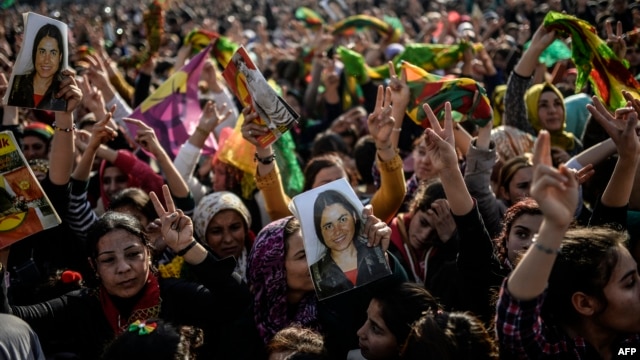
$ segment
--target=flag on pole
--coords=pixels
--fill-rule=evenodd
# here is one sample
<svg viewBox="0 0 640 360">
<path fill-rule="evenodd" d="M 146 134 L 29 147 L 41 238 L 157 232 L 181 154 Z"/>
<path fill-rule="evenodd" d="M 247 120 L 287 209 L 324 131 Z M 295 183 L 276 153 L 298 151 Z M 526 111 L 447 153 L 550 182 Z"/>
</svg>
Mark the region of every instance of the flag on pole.
<svg viewBox="0 0 640 360">
<path fill-rule="evenodd" d="M 197 126 L 202 112 L 198 97 L 198 82 L 203 67 L 208 58 L 208 54 L 211 49 L 210 44 L 168 79 L 135 109 L 129 117 L 140 120 L 154 129 L 160 143 L 172 159 L 176 156 L 181 145 L 186 142 Z M 217 149 L 217 144 L 214 137 L 210 134 L 203 148 L 203 153 L 208 155 L 214 153 Z M 138 130 L 135 125 L 129 124 L 129 130 L 133 135 Z"/>
</svg>

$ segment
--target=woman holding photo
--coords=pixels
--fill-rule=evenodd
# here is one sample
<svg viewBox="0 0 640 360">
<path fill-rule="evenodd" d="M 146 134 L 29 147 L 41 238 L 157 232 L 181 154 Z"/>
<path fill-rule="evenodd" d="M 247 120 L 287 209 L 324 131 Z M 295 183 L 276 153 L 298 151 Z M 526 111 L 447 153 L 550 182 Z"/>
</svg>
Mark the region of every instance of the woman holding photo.
<svg viewBox="0 0 640 360">
<path fill-rule="evenodd" d="M 376 234 L 377 227 L 385 227 L 382 235 L 387 237 L 387 243 L 391 233 L 390 228 L 382 222 L 378 223 L 375 227 L 363 230 L 363 223 L 355 206 L 342 194 L 335 190 L 328 190 L 319 194 L 314 203 L 314 222 L 317 238 L 327 249 L 323 256 L 315 263 L 311 265 L 311 272 L 318 296 L 320 299 L 335 295 L 353 288 L 377 280 L 391 273 L 383 252 L 380 247 L 370 247 L 372 236 L 366 236 L 367 233 Z"/>
<path fill-rule="evenodd" d="M 8 102 L 9 105 L 28 108 L 35 108 L 44 110 L 65 111 L 67 106 L 66 100 L 58 96 L 62 76 L 64 53 L 64 45 L 62 34 L 59 28 L 52 24 L 46 24 L 39 29 L 34 39 L 31 58 L 32 66 L 31 72 L 15 76 Z"/>
</svg>

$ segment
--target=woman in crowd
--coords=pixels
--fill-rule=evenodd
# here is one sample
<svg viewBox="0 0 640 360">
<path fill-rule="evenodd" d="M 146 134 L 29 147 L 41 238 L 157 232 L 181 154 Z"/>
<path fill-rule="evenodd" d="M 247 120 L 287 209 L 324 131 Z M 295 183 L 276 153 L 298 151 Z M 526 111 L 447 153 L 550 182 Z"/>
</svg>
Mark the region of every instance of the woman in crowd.
<svg viewBox="0 0 640 360">
<path fill-rule="evenodd" d="M 204 286 L 175 279 L 159 279 L 152 266 L 151 247 L 147 236 L 140 222 L 130 215 L 109 211 L 92 226 L 87 237 L 87 250 L 99 284 L 97 288 L 84 288 L 40 304 L 28 306 L 12 306 L 7 302 L 5 285 L 2 281 L 1 310 L 11 313 L 27 321 L 39 335 L 51 339 L 55 339 L 83 358 L 97 359 L 101 351 L 109 341 L 126 330 L 130 323 L 152 317 L 158 317 L 178 325 L 192 325 L 202 328 L 206 336 L 203 352 L 212 356 L 225 345 L 225 334 L 222 329 L 246 309 L 248 295 L 245 288 L 231 275 L 236 262 L 231 258 L 217 261 L 198 243 L 194 240 L 191 219 L 175 208 L 168 187 L 164 185 L 163 190 L 168 205 L 166 210 L 153 192 L 151 197 L 162 224 L 161 229 L 168 246 L 177 254 L 184 257 L 190 268 Z M 2 265 L 7 264 L 3 256 Z"/>
<path fill-rule="evenodd" d="M 572 134 L 565 131 L 566 113 L 563 96 L 553 84 L 541 81 L 531 86 L 531 78 L 537 78 L 541 76 L 533 73 L 538 65 L 538 60 L 541 54 L 556 38 L 556 31 L 547 31 L 542 24 L 534 34 L 531 40 L 531 46 L 525 51 L 508 80 L 507 89 L 504 100 L 509 105 L 505 109 L 505 125 L 514 126 L 535 136 L 542 129 L 549 131 L 551 138 L 551 143 L 555 150 L 563 155 L 555 155 L 564 162 L 568 161 L 570 157 L 582 151 L 582 145 L 579 139 L 575 138 Z"/>
<path fill-rule="evenodd" d="M 31 57 L 32 69 L 30 73 L 15 76 L 9 97 L 8 104 L 15 106 L 57 111 L 66 111 L 67 107 L 66 100 L 58 96 L 62 79 L 62 73 L 65 56 L 64 49 L 64 42 L 61 31 L 56 25 L 46 24 L 39 29 L 34 39 Z"/>
<path fill-rule="evenodd" d="M 273 338 L 267 345 L 267 351 L 269 355 L 269 360 L 282 360 L 289 359 L 294 355 L 316 355 L 322 360 L 326 355 L 326 351 L 324 347 L 324 339 L 319 333 L 297 325 L 293 325 L 277 332 Z"/>
<path fill-rule="evenodd" d="M 531 194 L 540 206 L 544 219 L 534 242 L 503 285 L 497 309 L 496 327 L 502 355 L 509 357 L 602 358 L 612 359 L 621 347 L 636 347 L 640 345 L 640 285 L 637 264 L 625 246 L 626 234 L 610 228 L 570 228 L 578 201 L 578 189 L 576 177 L 563 165 L 558 169 L 552 168 L 549 133 L 543 132 L 538 137 L 535 156 L 541 160 L 536 166 Z M 597 101 L 589 109 L 592 115 L 603 127 L 618 147 L 618 160 L 609 182 L 592 216 L 593 223 L 603 223 L 605 216 L 614 221 L 612 215 L 626 208 L 633 183 L 640 147 L 636 132 L 639 102 L 634 100 L 628 103 L 634 107 L 622 109 L 614 117 Z M 607 208 L 606 214 L 601 212 L 598 207 Z"/>
<path fill-rule="evenodd" d="M 334 190 L 328 190 L 318 194 L 313 208 L 315 232 L 318 239 L 327 250 L 317 262 L 311 265 L 311 272 L 318 297 L 322 299 L 348 290 L 356 286 L 360 286 L 387 276 L 390 272 L 385 256 L 379 247 L 368 247 L 368 234 L 364 233 L 364 225 L 354 205 L 342 194 Z M 391 232 L 391 229 L 385 226 L 385 230 Z"/>
<path fill-rule="evenodd" d="M 251 230 L 252 217 L 241 199 L 233 193 L 226 191 L 219 191 L 205 196 L 197 206 L 193 217 L 195 233 L 200 242 L 207 245 L 214 255 L 221 259 L 233 255 L 237 263 L 235 271 L 246 281 L 246 274 L 247 258 L 255 236 Z"/>
<path fill-rule="evenodd" d="M 379 86 L 375 111 L 368 116 L 368 128 L 376 143 L 378 166 L 381 172 L 381 186 L 373 196 L 370 202 L 381 220 L 389 222 L 400 206 L 406 190 L 402 165 L 402 161 L 396 150 L 397 146 L 392 143 L 391 136 L 394 131 L 395 120 L 392 116 L 391 92 L 388 88 L 386 92 Z M 273 220 L 287 216 L 291 214 L 288 208 L 289 199 L 284 192 L 278 169 L 274 162 L 275 158 L 271 146 L 264 147 L 255 139 L 270 131 L 266 126 L 256 123 L 257 114 L 248 108 L 244 110 L 245 120 L 242 129 L 243 137 L 256 146 L 256 159 L 258 163 L 256 175 L 257 186 L 264 192 L 267 211 Z M 309 169 L 305 169 L 305 190 L 342 178 L 349 180 L 347 172 L 338 162 L 325 162 L 326 166 L 314 168 L 316 172 L 315 177 L 308 176 Z M 310 158 L 309 165 L 314 161 Z"/>
<path fill-rule="evenodd" d="M 358 331 L 359 345 L 362 356 L 368 360 L 391 360 L 398 359 L 403 345 L 411 330 L 412 324 L 420 318 L 427 311 L 440 312 L 440 307 L 436 299 L 420 285 L 412 283 L 401 283 L 388 288 L 381 288 L 379 292 L 375 294 L 371 300 L 367 310 L 367 320 Z"/>
</svg>

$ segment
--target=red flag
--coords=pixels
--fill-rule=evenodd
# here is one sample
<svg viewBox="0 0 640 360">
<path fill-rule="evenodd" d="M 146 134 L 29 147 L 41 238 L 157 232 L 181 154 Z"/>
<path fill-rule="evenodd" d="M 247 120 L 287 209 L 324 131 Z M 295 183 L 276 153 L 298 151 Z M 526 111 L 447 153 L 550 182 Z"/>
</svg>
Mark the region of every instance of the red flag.
<svg viewBox="0 0 640 360">
<path fill-rule="evenodd" d="M 210 44 L 167 80 L 135 109 L 129 117 L 140 120 L 154 129 L 160 143 L 172 159 L 176 156 L 181 145 L 185 143 L 197 127 L 202 111 L 200 107 L 198 96 L 198 82 L 203 66 L 207 60 L 211 48 Z M 214 153 L 218 149 L 214 136 L 210 134 L 203 148 L 203 153 L 209 155 Z M 130 133 L 135 134 L 137 130 L 135 125 L 129 124 Z"/>
</svg>

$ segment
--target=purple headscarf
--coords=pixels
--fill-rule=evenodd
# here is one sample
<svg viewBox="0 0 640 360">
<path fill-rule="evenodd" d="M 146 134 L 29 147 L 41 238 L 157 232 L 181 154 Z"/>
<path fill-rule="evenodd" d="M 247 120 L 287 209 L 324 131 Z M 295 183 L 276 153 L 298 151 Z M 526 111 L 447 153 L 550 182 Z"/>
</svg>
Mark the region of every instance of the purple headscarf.
<svg viewBox="0 0 640 360">
<path fill-rule="evenodd" d="M 289 305 L 286 300 L 287 286 L 287 280 L 285 266 L 285 257 L 284 228 L 293 217 L 290 216 L 270 223 L 260 231 L 256 238 L 248 260 L 247 278 L 254 298 L 254 320 L 260 335 L 266 344 L 277 332 L 291 325 L 296 324 L 318 331 L 319 327 L 317 316 L 317 302 L 315 294 L 312 292 L 306 295 L 296 306 L 295 311 L 289 311 Z"/>
</svg>

